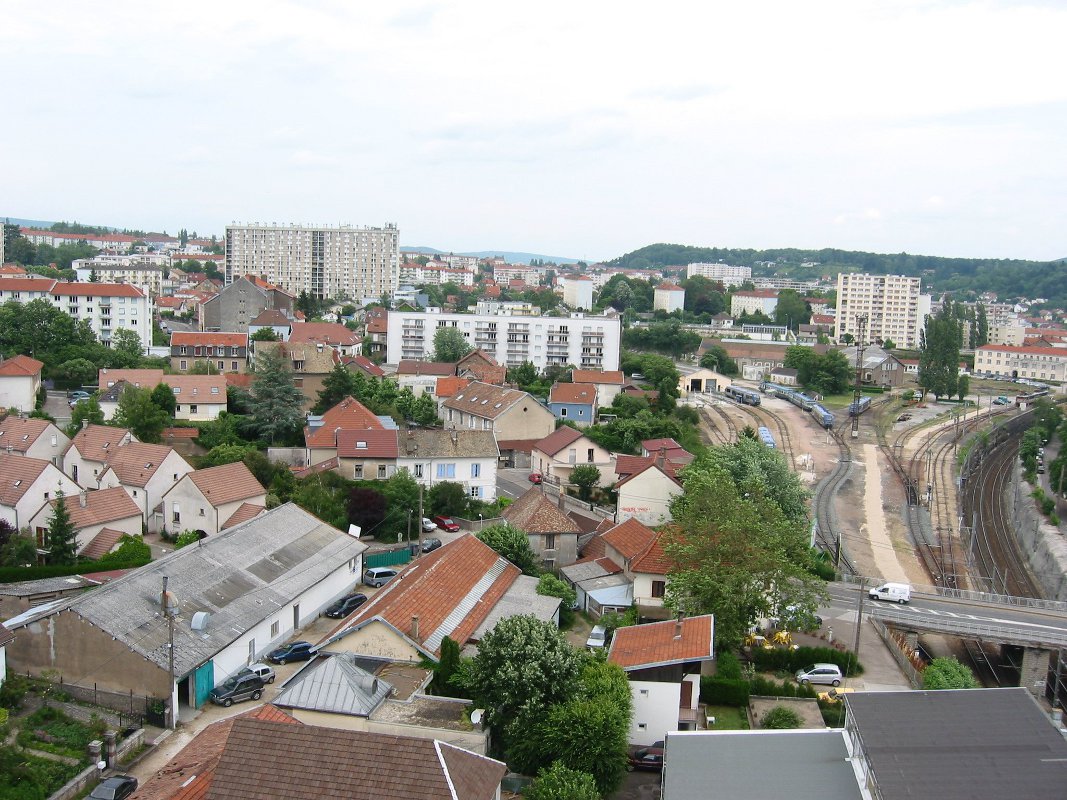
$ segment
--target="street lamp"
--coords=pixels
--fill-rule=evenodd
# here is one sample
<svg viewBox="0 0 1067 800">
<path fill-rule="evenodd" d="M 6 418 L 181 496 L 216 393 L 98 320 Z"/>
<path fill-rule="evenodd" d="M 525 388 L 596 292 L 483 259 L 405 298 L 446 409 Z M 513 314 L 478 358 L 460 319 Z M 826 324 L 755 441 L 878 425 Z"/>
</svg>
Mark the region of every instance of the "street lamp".
<svg viewBox="0 0 1067 800">
<path fill-rule="evenodd" d="M 483 528 L 483 515 L 484 514 L 480 513 L 478 514 L 479 520 L 479 530 L 480 532 Z"/>
</svg>

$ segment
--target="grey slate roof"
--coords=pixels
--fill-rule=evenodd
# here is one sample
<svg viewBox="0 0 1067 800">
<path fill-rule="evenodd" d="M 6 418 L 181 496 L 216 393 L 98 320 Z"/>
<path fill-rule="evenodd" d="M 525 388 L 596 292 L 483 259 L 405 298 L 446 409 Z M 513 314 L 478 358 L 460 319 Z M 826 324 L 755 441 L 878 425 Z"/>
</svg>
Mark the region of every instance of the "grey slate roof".
<svg viewBox="0 0 1067 800">
<path fill-rule="evenodd" d="M 97 582 L 79 575 L 66 576 L 0 584 L 0 595 L 23 597 L 39 594 L 67 591 L 89 587 L 96 586 Z"/>
<path fill-rule="evenodd" d="M 473 638 L 479 639 L 494 628 L 501 620 L 514 616 L 531 615 L 542 621 L 553 620 L 562 601 L 556 597 L 540 595 L 536 591 L 539 580 L 530 576 L 520 575 L 506 591 L 504 595 L 495 605 L 476 630 Z"/>
<path fill-rule="evenodd" d="M 419 458 L 458 458 L 499 457 L 499 451 L 493 431 L 481 430 L 461 430 L 413 429 L 399 435 L 399 449 L 400 457 Z"/>
<path fill-rule="evenodd" d="M 106 632 L 157 665 L 167 669 L 167 621 L 161 613 L 160 595 L 163 575 L 169 576 L 168 590 L 175 595 L 180 610 L 175 625 L 175 674 L 181 678 L 343 565 L 366 550 L 366 545 L 321 521 L 294 504 L 289 503 L 202 541 L 200 546 L 187 546 L 121 577 L 104 586 L 65 602 L 62 606 Z M 206 631 L 192 631 L 191 620 L 196 611 L 210 612 Z"/>
<path fill-rule="evenodd" d="M 860 800 L 864 796 L 857 783 L 842 730 L 797 730 L 793 731 L 671 732 L 666 736 L 663 794 L 673 800 L 693 800 L 710 797 L 816 798 L 820 800 Z M 940 792 L 930 791 L 917 796 L 941 798 Z M 714 785 L 714 795 L 708 792 Z"/>
<path fill-rule="evenodd" d="M 367 717 L 394 691 L 392 685 L 378 678 L 372 673 L 360 667 L 356 656 L 348 653 L 338 653 L 321 662 L 309 665 L 296 676 L 297 680 L 287 685 L 272 702 L 279 707 L 317 711 Z"/>
</svg>

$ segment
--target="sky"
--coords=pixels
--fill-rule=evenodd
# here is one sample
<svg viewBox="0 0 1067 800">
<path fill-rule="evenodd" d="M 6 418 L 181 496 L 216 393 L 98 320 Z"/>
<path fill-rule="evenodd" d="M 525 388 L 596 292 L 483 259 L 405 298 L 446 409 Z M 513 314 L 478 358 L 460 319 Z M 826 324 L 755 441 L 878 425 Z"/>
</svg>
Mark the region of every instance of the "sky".
<svg viewBox="0 0 1067 800">
<path fill-rule="evenodd" d="M 591 260 L 606 259 L 655 242 L 743 248 L 800 247 L 1045 260 L 1067 256 L 1067 83 L 1062 51 L 1067 2 L 889 0 L 641 2 L 311 2 L 34 2 L 5 0 L 0 18 L 0 74 L 6 76 L 0 138 L 0 213 L 18 217 L 221 234 L 231 221 L 399 226 L 401 243 L 453 250 L 522 250 Z"/>
</svg>

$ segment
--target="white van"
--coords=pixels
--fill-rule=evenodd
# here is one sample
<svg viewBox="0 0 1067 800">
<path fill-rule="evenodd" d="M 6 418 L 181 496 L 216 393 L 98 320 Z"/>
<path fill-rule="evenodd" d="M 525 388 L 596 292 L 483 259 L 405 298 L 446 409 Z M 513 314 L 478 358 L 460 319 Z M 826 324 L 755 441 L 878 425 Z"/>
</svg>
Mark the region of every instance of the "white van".
<svg viewBox="0 0 1067 800">
<path fill-rule="evenodd" d="M 603 648 L 606 643 L 606 628 L 602 625 L 595 625 L 591 631 L 586 643 L 586 647 L 591 650 L 595 650 Z"/>
<path fill-rule="evenodd" d="M 873 600 L 882 600 L 906 604 L 910 599 L 911 588 L 909 584 L 888 582 L 880 586 L 869 590 L 869 598 Z"/>
</svg>

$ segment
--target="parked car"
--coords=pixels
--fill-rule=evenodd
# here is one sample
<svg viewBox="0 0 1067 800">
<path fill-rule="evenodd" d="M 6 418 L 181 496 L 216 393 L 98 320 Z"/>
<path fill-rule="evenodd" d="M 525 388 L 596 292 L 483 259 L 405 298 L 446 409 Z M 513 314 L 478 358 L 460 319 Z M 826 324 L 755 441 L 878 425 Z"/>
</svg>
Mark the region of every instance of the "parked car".
<svg viewBox="0 0 1067 800">
<path fill-rule="evenodd" d="M 428 518 L 423 517 L 422 520 L 422 530 L 425 532 L 431 532 L 437 529 L 437 525 L 433 521 Z"/>
<path fill-rule="evenodd" d="M 229 678 L 210 692 L 210 701 L 228 708 L 235 702 L 240 702 L 246 700 L 258 700 L 263 694 L 264 680 L 256 673 L 243 671 Z"/>
<path fill-rule="evenodd" d="M 662 747 L 648 747 L 639 749 L 628 756 L 628 760 L 627 769 L 631 771 L 635 769 L 657 771 L 661 771 L 663 767 L 663 757 L 664 751 Z"/>
<path fill-rule="evenodd" d="M 819 663 L 806 668 L 798 670 L 795 675 L 798 682 L 804 686 L 810 683 L 819 684 L 828 684 L 835 687 L 840 685 L 843 679 L 843 675 L 840 669 L 836 664 Z"/>
<path fill-rule="evenodd" d="M 289 643 L 270 652 L 267 657 L 270 662 L 278 664 L 283 664 L 294 661 L 303 661 L 308 660 L 314 656 L 317 652 L 309 642 L 303 641 L 297 641 Z"/>
<path fill-rule="evenodd" d="M 592 629 L 586 642 L 586 648 L 595 649 L 603 648 L 606 643 L 606 628 L 602 625 L 596 625 Z"/>
<path fill-rule="evenodd" d="M 443 542 L 438 538 L 427 538 L 422 541 L 422 553 L 428 553 L 441 547 Z"/>
<path fill-rule="evenodd" d="M 90 394 L 84 391 L 75 391 L 70 393 L 69 398 L 69 405 L 72 409 L 80 402 L 90 399 Z"/>
<path fill-rule="evenodd" d="M 911 589 L 910 585 L 903 583 L 888 582 L 868 590 L 868 597 L 873 600 L 883 600 L 905 604 L 909 602 L 910 598 Z"/>
<path fill-rule="evenodd" d="M 541 473 L 536 472 L 529 474 L 528 479 L 532 484 L 541 484 L 543 480 L 543 477 Z"/>
<path fill-rule="evenodd" d="M 350 593 L 329 606 L 325 612 L 325 616 L 331 618 L 342 618 L 347 616 L 358 608 L 367 601 L 367 596 L 362 593 Z"/>
<path fill-rule="evenodd" d="M 452 518 L 444 516 L 436 516 L 431 519 L 436 525 L 436 526 L 448 532 L 456 532 L 460 531 L 460 527 Z"/>
<path fill-rule="evenodd" d="M 365 571 L 363 581 L 365 585 L 373 587 L 380 587 L 386 584 L 398 574 L 398 570 L 391 567 L 375 567 Z"/>
<path fill-rule="evenodd" d="M 243 671 L 258 675 L 265 683 L 270 684 L 274 683 L 276 676 L 275 671 L 268 665 L 264 663 L 259 662 L 248 665 Z"/>
<path fill-rule="evenodd" d="M 88 796 L 91 800 L 121 800 L 133 794 L 138 786 L 138 781 L 135 777 L 128 775 L 120 775 L 107 778 L 97 785 Z"/>
</svg>

